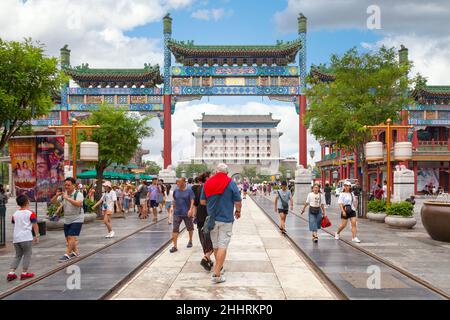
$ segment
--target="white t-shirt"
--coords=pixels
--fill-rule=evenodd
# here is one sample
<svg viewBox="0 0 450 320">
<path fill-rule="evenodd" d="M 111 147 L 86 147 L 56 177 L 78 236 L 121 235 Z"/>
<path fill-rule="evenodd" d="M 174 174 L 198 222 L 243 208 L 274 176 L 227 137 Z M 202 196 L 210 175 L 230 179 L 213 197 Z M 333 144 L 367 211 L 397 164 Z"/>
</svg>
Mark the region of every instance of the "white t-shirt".
<svg viewBox="0 0 450 320">
<path fill-rule="evenodd" d="M 169 195 L 168 193 L 166 201 L 168 201 L 173 202 L 174 198 L 173 200 L 173 190 L 170 190 Z"/>
<path fill-rule="evenodd" d="M 37 222 L 37 215 L 33 212 L 29 210 L 18 210 L 13 214 L 12 219 L 12 223 L 14 223 L 13 243 L 17 243 L 31 241 L 33 240 L 32 231 L 32 224 Z"/>
<path fill-rule="evenodd" d="M 310 207 L 320 207 L 321 205 L 326 203 L 325 200 L 324 195 L 320 193 L 315 194 L 314 192 L 310 192 L 307 197 L 306 202 Z"/>
<path fill-rule="evenodd" d="M 354 211 L 356 211 L 355 204 L 356 199 L 357 199 L 355 195 L 352 194 L 354 193 L 347 193 L 343 192 L 339 194 L 338 204 L 343 204 L 344 206 L 348 205 L 352 205 L 351 206 Z"/>
<path fill-rule="evenodd" d="M 117 197 L 116 192 L 115 192 L 112 190 L 109 192 L 104 193 L 101 199 L 103 201 L 102 206 L 102 210 L 107 210 L 113 212 L 114 210 L 114 204 L 116 200 L 117 202 Z"/>
</svg>

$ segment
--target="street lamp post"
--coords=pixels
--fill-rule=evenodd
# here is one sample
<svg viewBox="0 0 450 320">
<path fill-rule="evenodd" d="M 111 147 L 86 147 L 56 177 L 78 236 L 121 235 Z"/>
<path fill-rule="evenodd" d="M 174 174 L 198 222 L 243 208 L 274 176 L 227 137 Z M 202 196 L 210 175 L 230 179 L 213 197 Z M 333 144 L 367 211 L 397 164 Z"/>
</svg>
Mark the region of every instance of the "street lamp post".
<svg viewBox="0 0 450 320">
<path fill-rule="evenodd" d="M 389 207 L 391 198 L 391 188 L 392 184 L 391 177 L 391 139 L 393 135 L 392 130 L 404 129 L 408 129 L 413 128 L 413 126 L 397 125 L 392 125 L 392 120 L 387 118 L 386 124 L 383 124 L 375 126 L 363 126 L 366 128 L 373 130 L 385 129 L 386 133 L 386 147 L 387 161 L 386 159 L 387 165 L 387 191 L 386 206 Z"/>
<path fill-rule="evenodd" d="M 93 129 L 100 128 L 100 126 L 98 125 L 78 125 L 78 123 L 77 119 L 73 118 L 72 121 L 72 125 L 49 126 L 48 128 L 51 129 L 61 130 L 68 131 L 70 130 L 71 136 L 72 150 L 73 174 L 73 178 L 75 178 L 76 180 L 77 174 L 77 134 L 79 130 L 83 130 L 90 131 L 90 133 Z"/>
</svg>

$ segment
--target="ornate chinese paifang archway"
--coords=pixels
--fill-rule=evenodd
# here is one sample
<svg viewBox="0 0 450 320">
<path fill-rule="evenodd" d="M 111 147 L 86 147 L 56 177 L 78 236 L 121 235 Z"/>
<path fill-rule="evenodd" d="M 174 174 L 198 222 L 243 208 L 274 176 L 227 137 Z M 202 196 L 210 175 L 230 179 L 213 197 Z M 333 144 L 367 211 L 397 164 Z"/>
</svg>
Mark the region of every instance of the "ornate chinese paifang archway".
<svg viewBox="0 0 450 320">
<path fill-rule="evenodd" d="M 75 67 L 70 66 L 70 51 L 66 45 L 61 50 L 61 67 L 78 85 L 67 84 L 61 91 L 60 103 L 55 106 L 47 119 L 34 120 L 33 125 L 49 125 L 66 124 L 75 116 L 85 115 L 98 108 L 100 104 L 105 103 L 115 108 L 144 113 L 153 113 L 159 117 L 164 131 L 164 169 L 172 164 L 172 131 L 171 118 L 177 102 L 201 99 L 204 96 L 267 96 L 271 99 L 295 104 L 299 120 L 299 163 L 306 168 L 307 162 L 307 131 L 302 121 L 306 111 L 305 83 L 306 71 L 306 42 L 307 18 L 301 13 L 298 18 L 298 38 L 288 42 L 279 41 L 274 45 L 240 46 L 204 46 L 196 45 L 191 41 L 183 42 L 172 39 L 172 19 L 169 14 L 164 17 L 164 77 L 160 75 L 159 65 L 146 65 L 141 69 L 92 69 L 86 64 Z M 171 66 L 172 54 L 179 65 Z M 299 64 L 296 64 L 297 53 L 299 57 Z M 162 83 L 162 88 L 156 87 Z"/>
<path fill-rule="evenodd" d="M 306 111 L 305 83 L 306 71 L 306 42 L 307 18 L 301 13 L 298 18 L 298 39 L 288 42 L 278 41 L 276 45 L 240 46 L 211 46 L 195 45 L 193 41 L 177 41 L 172 38 L 172 19 L 169 14 L 164 17 L 164 138 L 164 168 L 172 164 L 171 118 L 176 102 L 200 99 L 204 96 L 268 96 L 270 99 L 293 103 L 299 116 L 299 163 L 305 167 L 307 166 L 307 131 L 303 123 L 303 119 Z M 171 66 L 172 53 L 180 66 Z M 299 64 L 295 65 L 297 53 L 299 56 Z"/>
</svg>

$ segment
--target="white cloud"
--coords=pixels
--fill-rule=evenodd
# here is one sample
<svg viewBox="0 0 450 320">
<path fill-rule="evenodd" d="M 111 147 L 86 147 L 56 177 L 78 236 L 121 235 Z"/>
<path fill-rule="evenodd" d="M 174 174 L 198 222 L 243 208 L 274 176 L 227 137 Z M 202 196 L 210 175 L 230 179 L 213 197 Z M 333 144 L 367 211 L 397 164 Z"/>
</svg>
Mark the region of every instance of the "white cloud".
<svg viewBox="0 0 450 320">
<path fill-rule="evenodd" d="M 194 140 L 192 133 L 198 129 L 192 120 L 201 118 L 203 111 L 207 114 L 264 114 L 273 113 L 273 118 L 282 120 L 278 126 L 278 131 L 283 133 L 280 139 L 280 147 L 282 157 L 292 156 L 298 158 L 298 116 L 293 105 L 255 102 L 248 102 L 242 105 L 230 104 L 219 104 L 198 102 L 196 103 L 192 102 L 188 103 L 177 103 L 175 112 L 172 118 L 172 160 L 174 164 L 181 159 L 188 159 L 193 156 L 195 151 Z M 162 159 L 159 152 L 163 149 L 163 133 L 158 120 L 154 119 L 150 122 L 155 131 L 155 136 L 150 139 L 146 139 L 143 144 L 144 147 L 151 149 L 151 155 L 146 157 L 147 158 L 162 164 Z M 316 152 L 315 160 L 317 161 L 320 156 L 320 146 L 310 134 L 308 134 L 308 163 L 312 161 L 309 155 L 309 149 L 313 146 Z"/>
<path fill-rule="evenodd" d="M 94 1 L 88 0 L 73 1 L 69 0 L 32 0 L 24 2 L 17 0 L 1 0 L 0 5 L 0 37 L 10 40 L 21 40 L 25 37 L 31 37 L 45 44 L 49 55 L 59 56 L 59 49 L 66 43 L 72 51 L 72 65 L 77 65 L 87 61 L 92 67 L 141 67 L 147 62 L 162 64 L 163 58 L 161 39 L 153 39 L 146 37 L 126 37 L 125 32 L 148 23 L 162 23 L 161 19 L 168 11 L 185 7 L 191 4 L 193 0 L 98 0 Z"/>
<path fill-rule="evenodd" d="M 432 38 L 424 36 L 406 35 L 391 36 L 388 36 L 374 44 L 365 44 L 365 47 L 369 49 L 377 48 L 383 45 L 390 47 L 395 47 L 399 48 L 401 44 L 405 45 L 409 50 L 409 59 L 415 63 L 410 75 L 413 76 L 418 73 L 428 78 L 428 85 L 440 85 L 449 84 L 450 82 L 448 75 L 450 72 L 450 37 Z"/>
<path fill-rule="evenodd" d="M 333 30 L 348 28 L 367 30 L 367 19 L 369 15 L 366 11 L 369 5 L 378 5 L 381 11 L 381 29 L 376 31 L 379 34 L 383 35 L 383 39 L 377 43 L 361 43 L 362 47 L 368 49 L 375 48 L 382 44 L 390 47 L 394 46 L 400 49 L 400 44 L 404 44 L 409 49 L 410 59 L 414 64 L 413 73 L 419 72 L 429 79 L 429 84 L 449 84 L 448 76 L 450 69 L 449 59 L 450 53 L 450 38 L 447 33 L 450 28 L 450 8 L 448 0 L 431 0 L 427 1 L 415 0 L 394 1 L 390 0 L 288 0 L 288 4 L 285 10 L 275 13 L 274 17 L 277 28 L 280 32 L 293 32 L 297 30 L 297 16 L 301 11 L 308 19 L 308 28 L 314 30 L 322 29 Z"/>
<path fill-rule="evenodd" d="M 233 10 L 226 10 L 223 8 L 215 8 L 211 9 L 201 9 L 194 11 L 190 16 L 196 19 L 208 21 L 212 20 L 217 21 L 225 17 L 229 17 L 233 14 Z"/>
</svg>

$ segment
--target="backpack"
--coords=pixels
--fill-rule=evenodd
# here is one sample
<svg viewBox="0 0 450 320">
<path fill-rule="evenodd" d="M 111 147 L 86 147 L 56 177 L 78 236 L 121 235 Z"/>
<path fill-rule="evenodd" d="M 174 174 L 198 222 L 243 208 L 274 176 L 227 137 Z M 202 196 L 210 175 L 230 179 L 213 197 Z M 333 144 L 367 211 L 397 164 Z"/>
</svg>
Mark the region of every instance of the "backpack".
<svg viewBox="0 0 450 320">
<path fill-rule="evenodd" d="M 289 208 L 289 203 L 283 199 L 283 197 L 281 195 L 280 190 L 277 191 L 280 201 L 281 199 L 282 209 L 284 210 L 288 210 Z"/>
</svg>

